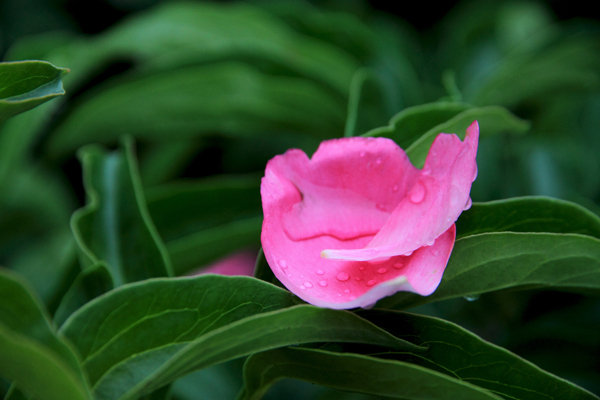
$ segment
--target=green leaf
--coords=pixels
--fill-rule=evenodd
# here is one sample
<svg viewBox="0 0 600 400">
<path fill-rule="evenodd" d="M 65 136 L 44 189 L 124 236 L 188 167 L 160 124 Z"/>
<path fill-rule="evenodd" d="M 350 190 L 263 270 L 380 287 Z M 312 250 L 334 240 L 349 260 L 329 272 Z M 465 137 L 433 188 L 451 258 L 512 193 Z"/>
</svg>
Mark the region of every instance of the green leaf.
<svg viewBox="0 0 600 400">
<path fill-rule="evenodd" d="M 576 204 L 562 200 L 544 197 L 524 197 L 481 203 L 474 203 L 471 209 L 463 212 L 456 223 L 458 238 L 484 233 L 499 232 L 523 232 L 572 233 L 590 236 L 600 239 L 600 217 Z"/>
<path fill-rule="evenodd" d="M 436 102 L 419 105 L 407 108 L 396 114 L 390 121 L 388 125 L 373 129 L 364 134 L 363 136 L 374 137 L 386 137 L 395 141 L 401 148 L 406 149 L 421 136 L 438 125 L 444 123 L 460 113 L 467 110 L 472 107 L 464 103 L 446 102 Z"/>
<path fill-rule="evenodd" d="M 77 358 L 68 345 L 61 340 L 52 329 L 42 305 L 19 278 L 6 270 L 0 270 L 0 292 L 2 296 L 0 302 L 0 374 L 17 383 L 20 389 L 39 398 L 85 400 L 91 398 L 86 386 Z"/>
<path fill-rule="evenodd" d="M 403 362 L 383 360 L 363 355 L 348 353 L 344 354 L 321 350 L 300 348 L 282 348 L 251 355 L 244 366 L 245 389 L 239 400 L 259 400 L 275 382 L 284 378 L 301 379 L 312 383 L 349 391 L 409 400 L 430 399 L 502 399 L 489 392 L 468 383 L 429 369 Z"/>
<path fill-rule="evenodd" d="M 456 241 L 453 251 L 439 287 L 432 295 L 425 297 L 402 292 L 378 302 L 378 307 L 400 309 L 436 301 L 465 296 L 477 296 L 486 292 L 507 289 L 521 289 L 544 288 L 594 294 L 600 293 L 600 240 L 587 236 L 574 234 L 522 233 L 502 232 L 475 235 L 461 238 Z"/>
<path fill-rule="evenodd" d="M 96 264 L 82 271 L 65 294 L 54 315 L 53 321 L 55 326 L 60 327 L 69 316 L 75 311 L 88 302 L 114 288 L 114 283 L 108 268 L 105 262 L 101 261 Z"/>
<path fill-rule="evenodd" d="M 109 153 L 97 146 L 88 146 L 81 150 L 79 154 L 83 167 L 84 175 L 84 184 L 89 200 L 88 205 L 74 213 L 71 220 L 71 226 L 80 249 L 83 266 L 88 267 L 101 261 L 105 261 L 115 285 L 155 277 L 171 275 L 171 267 L 167 252 L 154 226 L 147 210 L 131 141 L 127 140 L 123 149 Z"/>
<path fill-rule="evenodd" d="M 154 222 L 169 251 L 176 274 L 180 275 L 192 269 L 205 265 L 242 247 L 259 246 L 262 221 L 262 208 L 260 198 L 260 176 L 250 176 L 213 177 L 197 181 L 173 183 L 159 186 L 147 191 L 148 208 Z"/>
<path fill-rule="evenodd" d="M 251 218 L 241 219 L 195 233 L 167 244 L 167 249 L 173 264 L 176 275 L 182 275 L 192 270 L 208 264 L 231 253 L 237 249 L 252 247 L 257 248 L 260 244 L 260 237 L 263 217 L 261 216 Z"/>
<path fill-rule="evenodd" d="M 18 62 L 12 62 L 0 63 L 0 123 L 13 116 L 31 109 L 45 102 L 65 93 L 62 84 L 62 76 L 70 70 L 63 68 L 58 68 L 48 62 L 40 61 L 20 61 Z"/>
<path fill-rule="evenodd" d="M 313 82 L 300 78 L 266 75 L 252 67 L 237 63 L 220 63 L 214 65 L 189 67 L 148 76 L 117 85 L 103 91 L 79 105 L 55 131 L 50 139 L 48 150 L 51 154 L 61 154 L 88 142 L 111 142 L 124 133 L 156 141 L 191 138 L 218 132 L 236 136 L 268 135 L 275 131 L 298 131 L 321 138 L 331 137 L 342 133 L 344 112 L 340 100 Z"/>
<path fill-rule="evenodd" d="M 503 348 L 487 342 L 470 332 L 448 321 L 420 315 L 379 310 L 369 310 L 358 313 L 363 317 L 397 336 L 411 341 L 416 344 L 429 347 L 428 351 L 419 353 L 399 352 L 377 353 L 380 357 L 406 362 L 448 375 L 465 383 L 475 385 L 509 399 L 533 400 L 542 399 L 598 399 L 596 396 L 577 386 L 545 371 Z"/>
<path fill-rule="evenodd" d="M 422 168 L 430 148 L 433 142 L 439 133 L 455 133 L 463 140 L 468 126 L 476 120 L 478 121 L 481 135 L 483 137 L 498 134 L 503 132 L 518 133 L 524 133 L 529 130 L 530 124 L 516 117 L 504 108 L 496 106 L 490 106 L 488 107 L 474 108 L 466 110 L 456 115 L 452 118 L 430 129 L 414 142 L 406 149 L 406 153 L 413 164 L 418 168 Z"/>
<path fill-rule="evenodd" d="M 351 83 L 344 137 L 349 137 L 359 135 L 367 131 L 373 127 L 383 124 L 390 117 L 385 113 L 384 100 L 384 96 L 382 90 L 383 83 L 378 75 L 365 67 L 356 71 Z"/>
<path fill-rule="evenodd" d="M 100 399 L 134 398 L 163 386 L 192 371 L 259 351 L 299 343 L 329 341 L 367 342 L 394 348 L 419 348 L 392 336 L 348 312 L 317 308 L 306 305 L 288 308 L 298 301 L 293 295 L 286 291 L 253 278 L 205 275 L 192 278 L 159 279 L 123 286 L 87 304 L 68 319 L 61 329 L 62 333 L 73 342 L 83 358 L 83 365 L 91 381 L 95 398 Z"/>
</svg>

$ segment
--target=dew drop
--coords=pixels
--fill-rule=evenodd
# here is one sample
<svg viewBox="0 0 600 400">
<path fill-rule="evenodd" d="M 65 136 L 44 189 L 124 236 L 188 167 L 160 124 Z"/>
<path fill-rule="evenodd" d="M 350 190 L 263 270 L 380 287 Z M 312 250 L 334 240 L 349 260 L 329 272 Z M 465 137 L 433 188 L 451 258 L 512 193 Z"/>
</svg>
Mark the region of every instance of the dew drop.
<svg viewBox="0 0 600 400">
<path fill-rule="evenodd" d="M 431 173 L 431 167 L 429 165 L 425 165 L 422 170 L 422 174 L 425 175 L 430 175 Z"/>
<path fill-rule="evenodd" d="M 413 253 L 413 251 L 410 251 L 406 253 L 405 252 L 404 256 L 411 256 Z"/>
<path fill-rule="evenodd" d="M 324 273 L 324 271 L 322 270 L 317 270 L 316 273 L 318 275 L 323 275 Z"/>
<path fill-rule="evenodd" d="M 376 164 L 380 165 L 382 162 L 380 158 L 377 158 L 376 160 Z"/>
<path fill-rule="evenodd" d="M 345 289 L 344 292 L 345 293 L 347 294 L 351 292 L 350 291 L 349 289 Z"/>
<path fill-rule="evenodd" d="M 287 263 L 283 260 L 279 260 L 279 262 L 278 263 L 281 268 L 284 269 L 288 268 Z"/>
<path fill-rule="evenodd" d="M 393 188 L 393 192 L 397 192 L 398 190 L 398 185 L 394 185 Z"/>
<path fill-rule="evenodd" d="M 370 280 L 367 282 L 367 286 L 372 287 L 370 286 L 374 286 L 377 282 L 374 280 Z"/>
<path fill-rule="evenodd" d="M 362 267 L 358 267 L 360 268 L 358 269 L 362 271 L 366 269 L 365 268 L 364 266 L 360 266 Z"/>
<path fill-rule="evenodd" d="M 476 295 L 470 295 L 464 296 L 464 299 L 471 302 L 479 299 L 479 295 L 475 294 Z"/>
<path fill-rule="evenodd" d="M 478 173 L 478 169 L 476 164 L 473 172 L 473 176 L 472 180 L 474 181 L 477 177 Z"/>
<path fill-rule="evenodd" d="M 361 281 L 363 279 L 360 277 L 355 277 L 356 282 L 357 281 Z"/>
<path fill-rule="evenodd" d="M 469 197 L 465 206 L 464 210 L 467 210 L 471 208 L 472 204 L 472 199 Z"/>
<path fill-rule="evenodd" d="M 340 297 L 343 295 L 340 293 L 338 293 L 337 296 Z"/>
<path fill-rule="evenodd" d="M 424 199 L 425 198 L 426 190 L 422 183 L 418 182 L 417 182 L 411 191 L 409 195 L 409 199 L 412 203 L 417 204 L 421 203 Z"/>
<path fill-rule="evenodd" d="M 313 287 L 312 283 L 307 281 L 307 282 L 304 283 L 304 286 L 308 288 L 312 288 Z"/>
<path fill-rule="evenodd" d="M 338 281 L 344 282 L 348 280 L 350 276 L 345 272 L 339 272 L 336 277 Z"/>
<path fill-rule="evenodd" d="M 377 272 L 380 274 L 385 274 L 387 271 L 387 269 L 385 268 L 380 268 Z"/>
<path fill-rule="evenodd" d="M 324 280 L 321 280 L 320 282 L 319 280 L 319 284 L 321 287 L 325 287 L 329 284 Z"/>
<path fill-rule="evenodd" d="M 360 153 L 360 157 L 364 157 L 366 153 L 363 151 L 361 152 Z"/>
<path fill-rule="evenodd" d="M 305 290 L 307 288 L 303 285 L 302 285 L 298 287 L 302 290 Z"/>
<path fill-rule="evenodd" d="M 430 253 L 434 256 L 438 256 L 439 254 L 439 250 L 435 249 L 430 250 Z"/>
<path fill-rule="evenodd" d="M 393 264 L 393 267 L 397 269 L 400 269 L 404 267 L 404 264 L 402 263 L 397 263 Z"/>
</svg>

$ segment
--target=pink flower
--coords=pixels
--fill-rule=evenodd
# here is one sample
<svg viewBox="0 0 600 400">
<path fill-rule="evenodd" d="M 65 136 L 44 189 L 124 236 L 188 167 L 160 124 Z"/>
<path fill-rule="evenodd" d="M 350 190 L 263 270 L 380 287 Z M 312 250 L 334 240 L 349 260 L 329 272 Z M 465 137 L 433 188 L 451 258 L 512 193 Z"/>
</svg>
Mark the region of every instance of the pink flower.
<svg viewBox="0 0 600 400">
<path fill-rule="evenodd" d="M 212 273 L 215 274 L 231 276 L 253 276 L 256 259 L 257 256 L 255 251 L 247 250 L 243 250 L 230 255 L 218 260 L 214 263 L 190 273 L 190 275 L 200 275 Z"/>
<path fill-rule="evenodd" d="M 475 160 L 479 134 L 478 123 L 474 122 L 468 129 L 463 143 L 455 134 L 439 134 L 432 145 L 422 170 L 414 168 L 403 150 L 390 139 L 354 137 L 324 141 L 310 160 L 302 150 L 293 149 L 269 161 L 261 185 L 264 219 L 261 238 L 266 259 L 277 278 L 292 292 L 307 302 L 317 306 L 338 309 L 372 306 L 379 299 L 402 290 L 429 296 L 438 287 L 455 241 L 455 222 L 463 210 L 471 207 L 470 190 L 477 173 Z"/>
</svg>

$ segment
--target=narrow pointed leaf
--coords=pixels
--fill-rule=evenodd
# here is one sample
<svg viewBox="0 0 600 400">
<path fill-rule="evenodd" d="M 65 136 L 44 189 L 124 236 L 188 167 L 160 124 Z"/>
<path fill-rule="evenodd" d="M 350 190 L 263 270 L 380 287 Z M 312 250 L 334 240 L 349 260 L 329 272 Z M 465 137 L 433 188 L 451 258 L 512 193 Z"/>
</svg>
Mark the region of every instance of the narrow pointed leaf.
<svg viewBox="0 0 600 400">
<path fill-rule="evenodd" d="M 474 108 L 466 110 L 456 115 L 450 119 L 430 129 L 408 147 L 406 152 L 412 163 L 418 168 L 422 168 L 431 145 L 439 133 L 456 133 L 463 141 L 466 130 L 476 119 L 479 123 L 481 138 L 505 132 L 516 133 L 526 133 L 529 129 L 530 123 L 522 120 L 510 113 L 507 109 L 496 106 L 490 106 L 488 107 Z"/>
<path fill-rule="evenodd" d="M 80 155 L 84 172 L 84 184 L 89 200 L 88 205 L 74 213 L 71 220 L 71 226 L 81 251 L 84 267 L 88 267 L 101 261 L 105 261 L 114 281 L 115 285 L 155 277 L 171 275 L 171 267 L 167 252 L 147 210 L 131 142 L 128 141 L 123 149 L 110 153 L 99 147 L 91 146 L 82 149 Z"/>
<path fill-rule="evenodd" d="M 598 295 L 600 291 L 600 240 L 592 237 L 574 234 L 526 233 L 501 232 L 481 234 L 465 237 L 457 240 L 440 285 L 432 295 L 425 297 L 401 292 L 378 302 L 378 307 L 399 309 L 451 298 L 478 295 L 487 292 L 505 289 L 521 289 L 546 288 Z"/>
<path fill-rule="evenodd" d="M 5 270 L 0 270 L 0 325 L 0 375 L 18 383 L 19 389 L 32 394 L 40 398 L 85 400 L 90 398 L 77 358 L 69 346 L 58 337 L 50 325 L 48 317 L 41 304 L 17 276 Z"/>
<path fill-rule="evenodd" d="M 487 342 L 470 332 L 451 322 L 436 318 L 414 314 L 379 310 L 369 310 L 358 313 L 363 317 L 396 335 L 417 344 L 430 346 L 428 350 L 422 353 L 400 352 L 378 353 L 380 357 L 401 361 L 442 373 L 466 383 L 475 385 L 508 399 L 541 400 L 550 398 L 558 400 L 592 400 L 598 398 L 586 390 L 547 372 L 503 348 Z"/>
<path fill-rule="evenodd" d="M 31 109 L 45 102 L 65 93 L 62 84 L 62 76 L 70 70 L 63 68 L 58 68 L 48 62 L 40 61 L 20 61 L 12 62 L 0 63 L 0 123 L 13 116 Z"/>
<path fill-rule="evenodd" d="M 284 378 L 301 379 L 312 383 L 343 390 L 407 400 L 455 399 L 492 400 L 502 398 L 471 384 L 429 369 L 407 363 L 380 359 L 364 355 L 348 353 L 338 353 L 322 350 L 299 348 L 281 348 L 252 355 L 247 361 L 244 367 L 245 388 L 240 400 L 259 400 L 275 382 Z"/>
<path fill-rule="evenodd" d="M 484 233 L 499 232 L 534 232 L 557 233 L 572 233 L 590 236 L 600 239 L 600 219 L 597 215 L 578 205 L 567 201 L 545 197 L 524 197 L 481 203 L 474 203 L 471 209 L 464 211 L 456 222 L 458 238 Z"/>
<path fill-rule="evenodd" d="M 335 340 L 379 344 L 394 348 L 410 348 L 416 351 L 420 348 L 397 339 L 351 313 L 305 306 L 289 307 L 299 301 L 287 291 L 252 278 L 206 275 L 192 278 L 160 279 L 123 286 L 87 304 L 68 319 L 61 329 L 62 333 L 73 342 L 83 358 L 83 365 L 91 381 L 96 399 L 134 398 L 163 386 L 192 371 L 259 351 L 292 344 Z"/>
<path fill-rule="evenodd" d="M 388 125 L 372 129 L 362 136 L 383 137 L 387 137 L 394 140 L 401 148 L 406 149 L 416 140 L 422 135 L 438 125 L 446 122 L 458 114 L 472 107 L 464 103 L 444 102 L 434 102 L 411 107 L 405 109 L 393 116 Z"/>
<path fill-rule="evenodd" d="M 322 139 L 342 134 L 344 110 L 341 101 L 329 91 L 306 79 L 291 77 L 267 75 L 252 67 L 239 63 L 220 63 L 212 65 L 194 66 L 155 74 L 113 85 L 79 105 L 55 131 L 50 139 L 48 150 L 51 154 L 61 155 L 89 142 L 114 142 L 120 135 L 130 134 L 136 137 L 156 141 L 193 138 L 217 132 L 235 136 L 247 137 L 257 135 L 268 135 L 275 131 L 297 131 Z"/>
</svg>

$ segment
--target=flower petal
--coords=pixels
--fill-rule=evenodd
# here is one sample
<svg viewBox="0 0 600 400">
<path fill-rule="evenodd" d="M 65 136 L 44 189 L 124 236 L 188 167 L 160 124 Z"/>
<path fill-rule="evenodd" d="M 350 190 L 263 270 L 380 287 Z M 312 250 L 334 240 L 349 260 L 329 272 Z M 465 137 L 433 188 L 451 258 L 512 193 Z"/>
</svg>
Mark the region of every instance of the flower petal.
<svg viewBox="0 0 600 400">
<path fill-rule="evenodd" d="M 284 208 L 281 221 L 288 237 L 293 240 L 302 240 L 322 235 L 328 235 L 344 240 L 376 234 L 386 222 L 395 208 L 414 184 L 419 175 L 419 170 L 412 165 L 404 152 L 391 140 L 383 138 L 370 138 L 354 137 L 323 142 L 310 160 L 302 151 L 294 149 L 269 161 L 261 189 L 265 215 L 271 213 L 271 208 Z"/>
<path fill-rule="evenodd" d="M 208 266 L 193 272 L 189 275 L 215 274 L 231 276 L 251 276 L 253 275 L 256 262 L 256 251 L 244 250 L 225 257 Z"/>
<path fill-rule="evenodd" d="M 334 249 L 328 248 L 321 253 L 325 258 L 364 261 L 408 254 L 422 247 L 432 244 L 436 238 L 451 227 L 464 209 L 470 207 L 470 188 L 477 175 L 476 156 L 479 133 L 478 125 L 476 121 L 468 128 L 464 143 L 456 135 L 442 134 L 438 135 L 430 150 L 418 180 L 392 213 L 388 220 L 364 249 Z"/>
</svg>

